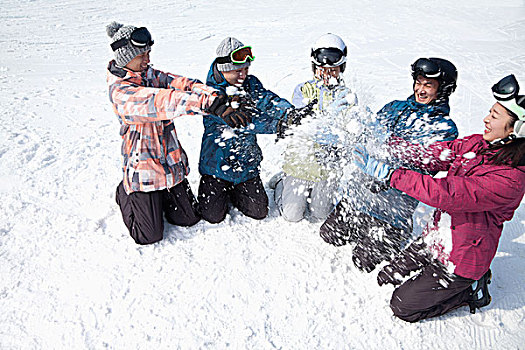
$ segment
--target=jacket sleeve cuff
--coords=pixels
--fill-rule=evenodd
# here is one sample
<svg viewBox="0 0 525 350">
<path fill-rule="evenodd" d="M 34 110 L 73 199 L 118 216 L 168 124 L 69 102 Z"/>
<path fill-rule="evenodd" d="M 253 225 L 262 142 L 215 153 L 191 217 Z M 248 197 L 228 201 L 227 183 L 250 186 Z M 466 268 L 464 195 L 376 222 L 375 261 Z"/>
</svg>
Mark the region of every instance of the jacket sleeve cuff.
<svg viewBox="0 0 525 350">
<path fill-rule="evenodd" d="M 396 184 L 400 182 L 404 173 L 405 169 L 401 168 L 396 168 L 398 169 L 393 169 L 393 170 L 389 176 L 389 178 L 388 182 L 391 187 L 397 189 Z"/>
</svg>

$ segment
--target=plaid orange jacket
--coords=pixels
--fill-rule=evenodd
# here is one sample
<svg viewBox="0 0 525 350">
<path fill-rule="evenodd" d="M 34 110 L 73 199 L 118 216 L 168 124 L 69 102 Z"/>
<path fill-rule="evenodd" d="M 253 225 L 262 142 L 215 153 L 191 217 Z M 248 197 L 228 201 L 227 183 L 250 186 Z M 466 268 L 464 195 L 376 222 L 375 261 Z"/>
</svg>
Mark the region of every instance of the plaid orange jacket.
<svg viewBox="0 0 525 350">
<path fill-rule="evenodd" d="M 188 114 L 204 114 L 203 109 L 209 107 L 215 98 L 217 90 L 207 86 L 196 80 L 163 72 L 150 67 L 141 73 L 117 67 L 112 60 L 108 66 L 107 79 L 109 90 L 109 98 L 121 125 L 123 170 L 123 184 L 127 194 L 138 191 L 147 192 L 170 188 L 181 182 L 189 172 L 187 156 L 179 142 L 174 125 L 171 119 Z"/>
</svg>

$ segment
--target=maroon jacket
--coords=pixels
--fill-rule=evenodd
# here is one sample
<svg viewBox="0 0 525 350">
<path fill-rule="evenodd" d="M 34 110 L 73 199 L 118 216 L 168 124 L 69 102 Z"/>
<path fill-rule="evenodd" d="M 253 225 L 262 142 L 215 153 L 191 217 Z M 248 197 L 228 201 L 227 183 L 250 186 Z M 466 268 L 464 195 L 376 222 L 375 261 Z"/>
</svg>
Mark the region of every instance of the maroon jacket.
<svg viewBox="0 0 525 350">
<path fill-rule="evenodd" d="M 449 259 L 455 266 L 454 273 L 463 277 L 477 280 L 488 270 L 496 252 L 503 227 L 505 221 L 511 220 L 524 195 L 525 189 L 525 168 L 524 163 L 515 168 L 490 164 L 489 154 L 481 155 L 479 151 L 487 149 L 489 145 L 481 135 L 472 135 L 465 138 L 452 141 L 436 142 L 425 150 L 396 138 L 390 142 L 393 150 L 403 153 L 403 158 L 410 157 L 409 161 L 419 167 L 432 171 L 448 171 L 447 176 L 443 178 L 438 178 L 401 168 L 393 173 L 390 185 L 428 205 L 442 210 L 451 216 L 452 248 Z"/>
</svg>

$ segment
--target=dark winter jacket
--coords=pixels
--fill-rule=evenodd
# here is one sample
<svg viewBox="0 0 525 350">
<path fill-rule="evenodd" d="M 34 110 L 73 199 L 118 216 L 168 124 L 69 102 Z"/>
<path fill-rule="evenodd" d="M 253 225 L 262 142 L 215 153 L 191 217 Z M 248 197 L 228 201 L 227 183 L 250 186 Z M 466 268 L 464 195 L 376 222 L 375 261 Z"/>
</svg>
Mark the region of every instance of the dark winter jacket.
<svg viewBox="0 0 525 350">
<path fill-rule="evenodd" d="M 393 148 L 404 154 L 411 153 L 411 160 L 414 165 L 432 172 L 441 171 L 448 171 L 447 176 L 439 179 L 403 168 L 397 169 L 393 174 L 390 182 L 391 186 L 432 207 L 439 208 L 435 215 L 435 222 L 441 219 L 440 211 L 449 213 L 451 221 L 444 229 L 451 237 L 451 251 L 444 254 L 444 246 L 429 246 L 439 257 L 447 259 L 453 264 L 454 273 L 460 276 L 477 280 L 487 271 L 496 253 L 504 222 L 511 220 L 524 195 L 525 189 L 525 160 L 516 168 L 491 164 L 490 154 L 480 154 L 490 146 L 481 135 L 473 135 L 465 138 L 446 142 L 438 142 L 425 149 L 419 146 L 405 144 L 400 138 L 391 143 Z"/>
<path fill-rule="evenodd" d="M 199 169 L 202 175 L 212 175 L 224 180 L 237 184 L 247 181 L 259 175 L 259 169 L 262 158 L 262 152 L 257 143 L 256 134 L 271 134 L 275 133 L 280 120 L 286 117 L 287 111 L 292 105 L 269 90 L 265 89 L 260 81 L 254 75 L 248 75 L 242 86 L 245 91 L 254 102 L 259 113 L 252 117 L 252 124 L 244 128 L 230 128 L 219 116 L 209 115 L 203 117 L 204 131 L 201 147 Z M 224 78 L 223 74 L 217 70 L 215 62 L 211 66 L 207 79 L 207 85 L 215 88 L 225 93 L 226 89 L 230 85 Z"/>
<path fill-rule="evenodd" d="M 415 96 L 411 95 L 406 101 L 393 101 L 384 106 L 377 114 L 379 123 L 393 136 L 400 137 L 409 142 L 424 145 L 428 145 L 437 141 L 450 141 L 458 138 L 458 131 L 456 125 L 448 116 L 450 109 L 447 100 L 430 104 L 422 104 L 415 101 Z M 418 205 L 418 201 L 395 189 L 392 189 L 375 194 L 366 191 L 357 204 L 357 209 L 389 224 L 397 228 L 406 229 L 411 229 L 413 213 Z M 399 159 L 392 158 L 388 161 L 396 166 L 405 165 L 410 169 L 410 165 Z"/>
<path fill-rule="evenodd" d="M 441 100 L 441 102 L 426 104 L 422 104 L 415 101 L 414 95 L 411 95 L 407 100 L 401 101 L 393 101 L 384 106 L 377 114 L 379 122 L 387 128 L 393 135 L 398 136 L 412 143 L 417 143 L 423 145 L 428 145 L 438 141 L 449 141 L 458 138 L 458 131 L 456 125 L 449 116 L 450 108 L 447 100 Z"/>
</svg>

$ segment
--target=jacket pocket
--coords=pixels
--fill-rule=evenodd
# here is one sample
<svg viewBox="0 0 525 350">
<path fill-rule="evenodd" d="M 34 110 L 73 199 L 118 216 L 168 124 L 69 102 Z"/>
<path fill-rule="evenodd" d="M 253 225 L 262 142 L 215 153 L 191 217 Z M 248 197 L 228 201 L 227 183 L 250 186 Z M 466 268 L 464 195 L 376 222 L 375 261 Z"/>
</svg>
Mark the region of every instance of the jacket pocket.
<svg viewBox="0 0 525 350">
<path fill-rule="evenodd" d="M 482 232 L 472 231 L 455 231 L 453 225 L 452 229 L 453 241 L 454 246 L 457 246 L 457 250 L 465 253 L 472 252 L 476 252 L 476 254 L 484 254 L 490 252 L 490 240 L 486 238 Z"/>
</svg>

